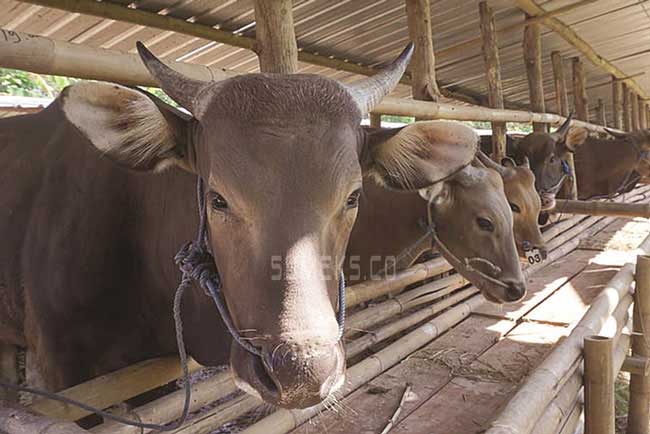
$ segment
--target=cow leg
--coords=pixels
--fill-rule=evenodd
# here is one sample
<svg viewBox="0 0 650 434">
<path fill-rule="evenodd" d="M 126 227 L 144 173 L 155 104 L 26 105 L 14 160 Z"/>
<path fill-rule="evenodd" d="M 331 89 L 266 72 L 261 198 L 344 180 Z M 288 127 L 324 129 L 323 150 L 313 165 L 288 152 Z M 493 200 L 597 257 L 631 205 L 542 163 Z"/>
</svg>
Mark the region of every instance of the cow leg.
<svg viewBox="0 0 650 434">
<path fill-rule="evenodd" d="M 0 381 L 12 384 L 19 384 L 19 369 L 17 359 L 18 351 L 18 347 L 10 344 L 4 344 L 0 343 Z M 18 392 L 4 388 L 0 388 L 0 400 L 4 399 L 13 402 L 18 402 Z"/>
</svg>

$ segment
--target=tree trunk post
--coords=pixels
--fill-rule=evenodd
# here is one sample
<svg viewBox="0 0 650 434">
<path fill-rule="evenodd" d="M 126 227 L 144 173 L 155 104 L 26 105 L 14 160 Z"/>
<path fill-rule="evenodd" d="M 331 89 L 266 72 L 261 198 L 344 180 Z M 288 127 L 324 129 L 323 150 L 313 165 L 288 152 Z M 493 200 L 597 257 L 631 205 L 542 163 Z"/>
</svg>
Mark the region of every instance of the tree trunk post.
<svg viewBox="0 0 650 434">
<path fill-rule="evenodd" d="M 430 0 L 406 0 L 406 7 L 408 22 L 409 37 L 415 44 L 415 50 L 410 64 L 412 95 L 415 100 L 432 101 L 438 101 L 440 93 L 436 80 L 435 65 L 435 55 L 432 36 L 432 29 Z"/>
<path fill-rule="evenodd" d="M 499 54 L 495 22 L 493 12 L 486 1 L 479 2 L 480 27 L 483 44 L 483 53 L 486 70 L 486 76 L 488 84 L 488 103 L 491 108 L 498 108 L 500 109 L 504 107 Z M 492 158 L 499 163 L 506 155 L 506 124 L 503 122 L 492 122 Z"/>
<path fill-rule="evenodd" d="M 254 4 L 256 25 L 256 39 L 255 50 L 259 58 L 261 72 L 278 73 L 295 73 L 298 68 L 298 49 L 294 29 L 292 7 L 292 0 L 255 0 Z"/>
<path fill-rule="evenodd" d="M 618 82 L 614 76 L 612 76 L 612 98 L 613 108 L 614 128 L 621 130 L 624 128 L 623 117 L 623 83 L 619 81 Z"/>
<path fill-rule="evenodd" d="M 631 105 L 632 111 L 631 116 L 632 126 L 632 130 L 636 131 L 640 128 L 639 98 L 636 93 L 631 93 Z"/>
<path fill-rule="evenodd" d="M 602 98 L 598 98 L 598 103 L 596 109 L 596 122 L 604 126 L 607 126 L 606 114 L 604 102 Z"/>
<path fill-rule="evenodd" d="M 647 358 L 650 354 L 646 341 L 650 338 L 650 256 L 640 254 L 637 258 L 635 278 L 636 283 L 634 296 L 635 298 L 633 316 L 632 355 Z M 627 434 L 650 434 L 650 376 L 631 374 L 630 380 Z"/>
<path fill-rule="evenodd" d="M 569 113 L 569 109 L 567 92 L 566 83 L 563 60 L 559 51 L 552 51 L 551 56 L 553 69 L 555 93 L 556 112 L 563 116 L 567 116 Z"/>
<path fill-rule="evenodd" d="M 576 113 L 576 118 L 585 121 L 589 121 L 588 106 L 588 102 L 586 90 L 586 79 L 583 64 L 579 57 L 572 57 L 573 81 L 574 104 Z"/>
<path fill-rule="evenodd" d="M 544 92 L 542 70 L 542 64 L 541 29 L 540 24 L 530 24 L 525 26 L 524 32 L 523 47 L 524 60 L 526 68 L 527 74 L 531 109 L 536 112 L 545 112 Z M 547 132 L 547 124 L 533 123 L 533 131 Z M 527 14 L 525 18 L 531 18 Z"/>
</svg>

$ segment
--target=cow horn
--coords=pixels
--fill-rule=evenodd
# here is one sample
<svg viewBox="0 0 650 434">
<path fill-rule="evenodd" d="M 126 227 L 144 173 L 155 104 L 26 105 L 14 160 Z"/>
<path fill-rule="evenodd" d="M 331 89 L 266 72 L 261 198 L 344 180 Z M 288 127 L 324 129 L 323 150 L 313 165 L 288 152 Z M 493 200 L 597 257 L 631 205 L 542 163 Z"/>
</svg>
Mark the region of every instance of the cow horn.
<svg viewBox="0 0 650 434">
<path fill-rule="evenodd" d="M 496 171 L 501 175 L 505 175 L 506 169 L 506 168 L 494 161 L 486 155 L 486 154 L 479 150 L 477 154 L 478 160 L 482 162 L 485 166 L 492 169 Z"/>
<path fill-rule="evenodd" d="M 206 87 L 210 83 L 188 78 L 164 64 L 138 40 L 136 47 L 140 56 L 145 66 L 164 91 L 177 103 L 194 114 L 196 109 L 196 97 L 202 88 Z"/>
<path fill-rule="evenodd" d="M 381 100 L 385 96 L 393 90 L 401 78 L 410 60 L 414 51 L 414 45 L 411 41 L 405 48 L 399 56 L 391 63 L 372 76 L 359 81 L 346 87 L 356 102 L 362 114 L 366 116 Z"/>
<path fill-rule="evenodd" d="M 568 133 L 573 116 L 573 112 L 571 112 L 562 125 L 556 130 L 554 134 L 556 134 L 560 140 L 563 140 L 566 136 L 567 132 Z"/>
<path fill-rule="evenodd" d="M 626 139 L 627 137 L 627 135 L 628 134 L 615 131 L 608 128 L 604 128 L 607 133 L 614 137 L 618 139 Z"/>
</svg>

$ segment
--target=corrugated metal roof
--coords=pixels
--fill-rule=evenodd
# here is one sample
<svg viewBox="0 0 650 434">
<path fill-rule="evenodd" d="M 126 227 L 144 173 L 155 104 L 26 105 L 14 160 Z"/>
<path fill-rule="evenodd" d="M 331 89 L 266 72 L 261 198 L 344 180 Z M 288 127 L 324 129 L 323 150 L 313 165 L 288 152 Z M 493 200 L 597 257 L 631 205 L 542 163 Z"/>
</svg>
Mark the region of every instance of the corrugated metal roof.
<svg viewBox="0 0 650 434">
<path fill-rule="evenodd" d="M 0 0 L 0 6 L 5 12 L 0 18 L 0 27 L 93 46 L 133 52 L 136 41 L 141 40 L 162 58 L 216 66 L 242 72 L 254 72 L 258 70 L 256 55 L 251 51 L 181 34 L 57 10 L 11 0 Z M 393 58 L 409 40 L 404 0 L 295 0 L 294 5 L 294 18 L 299 47 L 304 50 L 372 66 L 376 66 Z M 645 71 L 650 64 L 650 2 L 646 0 L 600 0 L 556 17 L 575 31 L 602 56 L 630 75 Z M 116 3 L 202 23 L 254 38 L 255 20 L 252 0 L 137 0 L 132 3 L 120 0 Z M 441 0 L 432 2 L 432 19 L 435 48 L 439 51 L 480 35 L 479 31 L 478 0 Z M 477 45 L 472 48 L 437 58 L 437 79 L 452 91 L 458 86 L 484 95 L 487 91 L 481 47 Z M 521 45 L 523 32 L 521 28 L 498 36 L 501 57 L 503 85 L 506 101 L 528 104 L 528 90 Z M 567 60 L 565 64 L 569 90 L 571 74 L 568 58 L 580 54 L 560 36 L 543 27 L 544 86 L 547 100 L 547 111 L 556 111 L 553 96 L 554 92 L 550 53 L 558 49 Z M 495 12 L 497 29 L 523 21 L 524 16 L 513 0 L 496 0 L 488 2 Z M 327 75 L 346 82 L 359 78 L 353 74 L 301 63 L 301 71 Z M 603 98 L 611 119 L 611 85 L 588 90 L 592 114 L 598 98 Z M 588 84 L 592 85 L 609 80 L 609 75 L 585 60 Z M 574 2 L 565 0 L 553 0 L 539 4 L 548 11 Z M 643 88 L 650 91 L 650 73 L 635 79 Z M 394 96 L 410 97 L 410 88 L 402 85 L 395 91 Z"/>
</svg>

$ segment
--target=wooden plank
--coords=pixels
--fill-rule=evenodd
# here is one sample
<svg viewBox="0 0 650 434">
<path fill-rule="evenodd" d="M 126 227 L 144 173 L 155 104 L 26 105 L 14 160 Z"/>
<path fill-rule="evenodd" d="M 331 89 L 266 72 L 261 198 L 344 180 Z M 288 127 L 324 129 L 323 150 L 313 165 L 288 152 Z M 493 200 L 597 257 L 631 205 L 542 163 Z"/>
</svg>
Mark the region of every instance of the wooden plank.
<svg viewBox="0 0 650 434">
<path fill-rule="evenodd" d="M 401 397 L 407 382 L 412 383 L 412 392 L 402 411 L 401 420 L 450 381 L 454 368 L 467 365 L 507 333 L 516 324 L 511 321 L 472 316 L 429 345 L 414 353 L 402 363 L 387 371 L 347 397 L 340 403 L 339 412 L 327 412 L 317 419 L 298 428 L 293 433 L 310 434 L 317 432 L 326 432 L 330 434 L 371 433 L 380 432 L 392 414 Z"/>
<path fill-rule="evenodd" d="M 574 251 L 568 255 L 557 260 L 545 268 L 543 273 L 536 273 L 527 279 L 528 291 L 525 297 L 520 302 L 504 305 L 499 305 L 487 302 L 477 309 L 476 313 L 488 316 L 512 320 L 517 321 L 575 276 L 587 266 L 589 262 L 598 252 L 578 251 Z"/>
<path fill-rule="evenodd" d="M 438 433 L 470 434 L 483 432 L 500 408 L 516 390 L 518 383 L 541 362 L 559 340 L 568 333 L 567 328 L 544 324 L 523 323 L 511 331 L 499 342 L 483 354 L 467 368 L 458 372 L 454 379 L 412 413 L 402 420 L 392 432 L 393 434 Z"/>
</svg>

